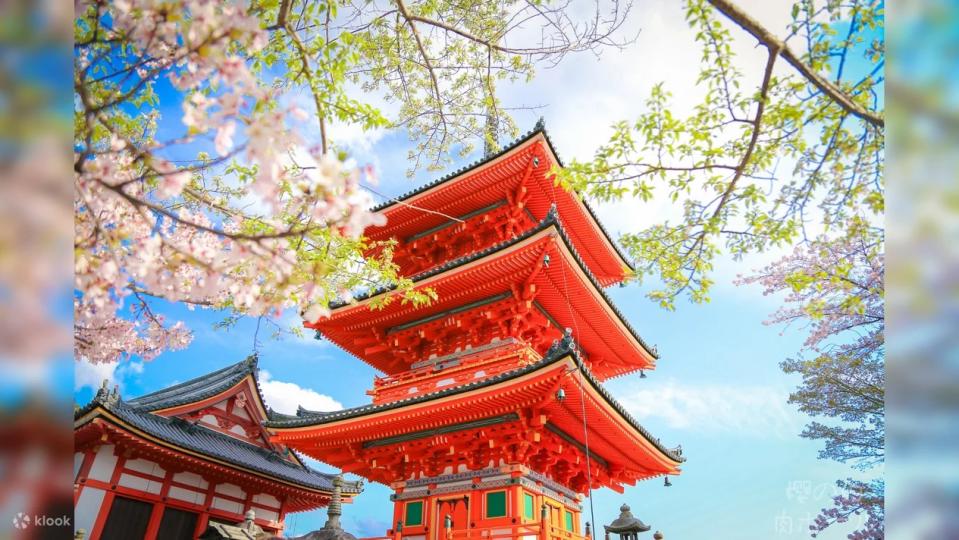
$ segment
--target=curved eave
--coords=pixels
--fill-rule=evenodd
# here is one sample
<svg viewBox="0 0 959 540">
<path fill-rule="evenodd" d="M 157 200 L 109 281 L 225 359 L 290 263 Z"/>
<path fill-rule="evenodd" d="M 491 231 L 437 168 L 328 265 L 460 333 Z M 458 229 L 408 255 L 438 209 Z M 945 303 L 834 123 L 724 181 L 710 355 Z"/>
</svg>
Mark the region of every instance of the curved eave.
<svg viewBox="0 0 959 540">
<path fill-rule="evenodd" d="M 188 448 L 171 442 L 131 424 L 113 412 L 106 406 L 98 401 L 94 400 L 78 411 L 74 423 L 75 432 L 98 419 L 109 423 L 151 444 L 176 452 L 182 453 L 224 467 L 242 472 L 268 481 L 278 483 L 305 492 L 329 497 L 332 493 L 332 487 L 328 488 L 303 484 L 294 480 L 275 475 L 252 467 L 248 467 L 193 448 Z M 345 492 L 349 496 L 358 495 L 361 491 L 357 483 L 349 483 Z M 234 441 L 235 444 L 247 444 L 240 441 Z M 215 432 L 210 432 L 216 435 L 220 435 Z"/>
<path fill-rule="evenodd" d="M 370 405 L 333 412 L 312 412 L 303 410 L 299 416 L 278 417 L 263 424 L 275 435 L 270 439 L 290 444 L 294 441 L 307 439 L 319 429 L 342 431 L 371 420 L 400 412 L 427 411 L 444 401 L 456 398 L 465 399 L 471 394 L 493 391 L 512 385 L 514 381 L 551 368 L 558 363 L 565 363 L 564 369 L 578 368 L 592 389 L 623 424 L 630 427 L 638 438 L 644 441 L 674 467 L 685 461 L 680 453 L 665 447 L 628 413 L 601 385 L 570 348 L 563 349 L 562 345 L 538 362 L 483 380 L 389 403 Z"/>
<path fill-rule="evenodd" d="M 485 158 L 374 207 L 372 211 L 381 213 L 388 219 L 385 227 L 372 227 L 367 230 L 367 236 L 373 239 L 385 239 L 391 237 L 398 227 L 389 223 L 406 222 L 411 218 L 421 220 L 420 230 L 439 224 L 435 216 L 423 213 L 408 215 L 411 204 L 432 210 L 433 203 L 426 199 L 456 187 L 460 182 L 469 180 L 485 170 L 492 168 L 527 152 L 530 146 L 541 143 L 549 162 L 562 169 L 563 165 L 547 132 L 541 121 L 535 128 L 506 146 L 494 155 Z M 591 238 L 589 233 L 577 233 L 577 243 L 584 247 L 593 243 L 594 239 L 600 241 L 605 248 L 601 251 L 608 256 L 607 270 L 616 278 L 604 278 L 604 287 L 620 281 L 629 273 L 634 270 L 633 265 L 599 220 L 593 208 L 577 193 L 569 193 L 558 187 L 554 189 L 550 182 L 550 193 L 563 193 L 570 199 L 564 213 L 573 212 L 581 217 L 585 226 L 599 232 Z M 598 264 L 600 260 L 594 253 L 591 257 Z M 549 168 L 544 166 L 544 172 L 540 175 L 548 175 Z M 546 183 L 550 180 L 539 180 Z"/>
<path fill-rule="evenodd" d="M 550 213 L 539 225 L 512 239 L 467 256 L 449 262 L 441 266 L 413 277 L 412 281 L 419 287 L 429 287 L 439 280 L 455 277 L 454 271 L 464 271 L 474 264 L 482 264 L 481 259 L 488 259 L 492 260 L 527 241 L 533 242 L 539 234 L 554 234 L 563 241 L 558 243 L 564 248 L 564 258 L 574 262 L 572 266 L 580 271 L 589 285 L 583 285 L 596 294 L 597 304 L 609 314 L 613 320 L 618 322 L 624 331 L 647 359 L 645 364 L 616 370 L 614 363 L 608 366 L 611 372 L 603 378 L 613 377 L 641 369 L 652 369 L 659 356 L 657 351 L 646 343 L 618 309 L 607 294 L 595 279 L 569 239 L 555 214 Z M 394 292 L 396 287 L 385 287 L 357 297 L 353 304 L 344 304 L 332 305 L 333 310 L 330 317 L 303 324 L 307 327 L 319 330 L 333 339 L 333 325 L 345 324 L 348 319 L 358 317 L 365 319 L 372 317 L 385 316 L 392 309 L 400 309 L 388 306 L 376 315 L 372 315 L 366 306 L 374 299 Z M 350 352 L 377 369 L 384 370 L 384 366 L 379 365 L 355 351 Z M 349 347 L 344 342 L 339 345 L 349 351 Z M 421 311 L 422 315 L 426 315 L 429 311 Z"/>
<path fill-rule="evenodd" d="M 259 407 L 265 416 L 265 410 L 259 388 L 255 379 L 258 360 L 255 354 L 242 361 L 219 370 L 199 376 L 184 382 L 129 400 L 127 404 L 143 411 L 156 412 L 176 410 L 194 403 L 205 402 L 212 398 L 226 394 L 233 390 L 239 385 L 243 384 L 248 377 L 252 378 Z"/>
</svg>

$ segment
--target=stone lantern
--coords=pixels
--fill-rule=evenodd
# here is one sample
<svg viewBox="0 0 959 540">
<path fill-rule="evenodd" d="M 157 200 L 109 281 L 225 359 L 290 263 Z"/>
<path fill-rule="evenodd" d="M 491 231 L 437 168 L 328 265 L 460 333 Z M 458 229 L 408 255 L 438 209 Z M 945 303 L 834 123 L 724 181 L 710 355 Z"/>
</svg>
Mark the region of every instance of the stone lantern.
<svg viewBox="0 0 959 540">
<path fill-rule="evenodd" d="M 606 540 L 610 540 L 610 533 L 618 534 L 621 540 L 637 540 L 639 532 L 645 532 L 649 531 L 651 527 L 645 524 L 639 519 L 633 516 L 628 505 L 624 504 L 620 508 L 621 512 L 618 518 L 608 525 L 604 526 Z"/>
<path fill-rule="evenodd" d="M 331 500 L 327 512 L 328 516 L 328 520 L 322 529 L 317 530 L 291 540 L 357 540 L 353 534 L 347 532 L 341 528 L 340 517 L 342 514 L 342 490 L 344 483 L 342 475 L 339 475 L 333 478 L 333 484 L 334 488 Z"/>
</svg>

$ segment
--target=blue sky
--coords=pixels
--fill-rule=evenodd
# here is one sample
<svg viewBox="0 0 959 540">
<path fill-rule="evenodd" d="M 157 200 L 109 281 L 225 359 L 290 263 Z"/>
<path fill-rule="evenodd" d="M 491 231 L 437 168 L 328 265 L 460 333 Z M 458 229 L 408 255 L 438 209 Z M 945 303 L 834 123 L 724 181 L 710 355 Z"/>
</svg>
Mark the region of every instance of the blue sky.
<svg viewBox="0 0 959 540">
<path fill-rule="evenodd" d="M 784 402 L 793 382 L 779 371 L 776 362 L 799 348 L 800 332 L 786 332 L 761 324 L 774 303 L 753 291 L 722 286 L 709 305 L 680 304 L 675 312 L 665 312 L 643 298 L 639 287 L 610 288 L 613 299 L 644 338 L 658 346 L 662 356 L 657 369 L 644 380 L 633 374 L 610 382 L 607 387 L 652 433 L 669 445 L 682 444 L 688 460 L 681 474 L 668 489 L 659 480 L 642 483 L 620 495 L 607 489 L 593 493 L 597 522 L 611 522 L 621 502 L 628 502 L 640 517 L 673 538 L 700 538 L 720 532 L 723 538 L 805 538 L 800 522 L 808 522 L 827 501 L 833 479 L 847 473 L 844 466 L 816 459 L 818 444 L 797 437 L 804 419 Z M 328 396 L 346 408 L 364 404 L 375 371 L 323 340 L 290 338 L 262 343 L 260 367 L 270 375 L 264 385 L 267 400 L 290 408 L 292 402 L 274 392 L 290 393 L 290 387 L 271 389 L 271 382 L 295 383 L 300 399 L 321 399 L 305 390 Z M 167 315 L 187 321 L 197 335 L 187 350 L 165 354 L 151 363 L 119 366 L 117 376 L 125 398 L 162 388 L 237 361 L 252 352 L 255 321 L 246 320 L 230 331 L 212 330 L 217 314 L 170 306 Z M 382 534 L 391 516 L 388 488 L 371 484 L 354 504 L 346 508 L 345 524 L 358 535 Z M 289 517 L 288 526 L 300 535 L 323 525 L 326 513 L 318 511 Z M 93 389 L 88 385 L 75 393 L 79 403 L 90 399 Z M 843 538 L 836 533 L 823 538 Z"/>
<path fill-rule="evenodd" d="M 613 300 L 647 342 L 657 345 L 662 357 L 656 370 L 645 379 L 632 375 L 609 382 L 609 389 L 647 428 L 667 445 L 682 444 L 688 461 L 670 488 L 655 480 L 630 488 L 622 495 L 603 489 L 592 494 L 597 523 L 614 520 L 623 501 L 631 505 L 635 514 L 671 539 L 715 537 L 745 539 L 808 538 L 807 526 L 821 507 L 829 505 L 834 479 L 854 474 L 847 466 L 817 459 L 819 444 L 798 437 L 806 419 L 785 402 L 797 380 L 781 373 L 777 363 L 799 351 L 804 335 L 801 328 L 783 329 L 762 324 L 777 305 L 776 297 L 764 297 L 758 287 L 731 285 L 732 279 L 776 257 L 772 255 L 741 262 L 722 260 L 716 270 L 717 285 L 710 303 L 696 306 L 681 300 L 673 312 L 664 311 L 644 297 L 651 285 L 609 289 Z M 637 42 L 626 51 L 611 51 L 599 59 L 588 55 L 572 56 L 555 68 L 541 72 L 531 84 L 502 87 L 505 102 L 546 106 L 515 115 L 521 130 L 528 130 L 541 114 L 562 158 L 588 158 L 595 147 L 607 140 L 612 122 L 636 117 L 651 86 L 661 80 L 673 91 L 680 110 L 695 103 L 700 95 L 694 84 L 700 55 L 677 2 L 646 0 L 638 2 L 631 26 L 642 31 Z M 260 368 L 268 374 L 262 382 L 268 403 L 281 411 L 300 402 L 309 408 L 365 405 L 375 371 L 323 340 L 288 337 L 281 340 L 261 340 Z M 184 320 L 196 335 L 187 350 L 167 353 L 147 364 L 135 361 L 115 366 L 77 366 L 74 398 L 86 403 L 102 376 L 119 382 L 124 398 L 153 391 L 239 361 L 252 351 L 256 320 L 243 320 L 231 330 L 213 330 L 219 314 L 164 304 L 158 308 L 172 320 Z M 392 197 L 438 175 L 421 173 L 413 181 L 406 179 L 406 154 L 411 145 L 404 133 L 367 133 L 334 124 L 330 131 L 335 143 L 349 149 L 359 164 L 374 163 L 382 179 L 377 191 Z M 372 485 L 345 511 L 344 524 L 358 536 L 382 535 L 392 514 L 386 486 Z M 599 216 L 614 235 L 677 216 L 677 209 L 664 202 L 626 202 L 598 207 Z M 783 28 L 789 7 L 756 2 L 749 9 L 772 28 Z M 301 534 L 323 526 L 325 511 L 289 516 L 287 532 Z M 747 74 L 763 53 L 746 40 L 736 44 Z M 165 109 L 161 131 L 177 131 L 178 105 Z M 835 528 L 820 538 L 845 538 L 844 528 Z M 297 324 L 288 316 L 281 324 Z"/>
</svg>

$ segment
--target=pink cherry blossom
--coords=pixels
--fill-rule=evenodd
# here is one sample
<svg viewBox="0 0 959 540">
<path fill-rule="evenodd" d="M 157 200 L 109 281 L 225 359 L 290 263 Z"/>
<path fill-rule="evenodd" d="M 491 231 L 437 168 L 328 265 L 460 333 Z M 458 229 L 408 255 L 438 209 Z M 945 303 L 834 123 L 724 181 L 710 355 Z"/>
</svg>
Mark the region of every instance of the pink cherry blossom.
<svg viewBox="0 0 959 540">
<path fill-rule="evenodd" d="M 348 291 L 356 281 L 379 280 L 379 270 L 356 262 L 351 256 L 318 258 L 315 254 L 339 250 L 359 254 L 363 244 L 358 241 L 366 227 L 383 220 L 367 211 L 373 202 L 360 186 L 360 170 L 347 170 L 337 158 L 304 149 L 304 139 L 295 127 L 306 113 L 295 107 L 275 107 L 281 97 L 275 88 L 260 83 L 237 50 L 255 51 L 267 44 L 265 31 L 243 5 L 209 0 L 177 0 L 160 3 L 149 0 L 118 0 L 105 4 L 80 4 L 78 14 L 105 7 L 110 15 L 99 20 L 106 37 L 128 46 L 129 56 L 106 59 L 81 52 L 77 62 L 80 87 L 94 87 L 85 68 L 95 64 L 107 71 L 124 58 L 137 66 L 120 74 L 153 81 L 165 76 L 184 94 L 181 121 L 188 131 L 179 139 L 164 141 L 154 139 L 158 110 L 139 115 L 143 137 L 120 128 L 107 116 L 92 112 L 89 117 L 99 131 L 78 135 L 75 157 L 75 357 L 93 362 L 111 362 L 137 355 L 147 361 L 168 350 L 186 347 L 192 338 L 189 329 L 153 310 L 154 298 L 198 307 L 221 309 L 248 316 L 277 316 L 287 308 L 322 316 L 335 291 Z M 257 172 L 252 177 L 236 173 L 223 181 L 234 194 L 223 198 L 203 189 L 209 174 L 219 174 L 215 160 L 204 157 L 177 165 L 166 156 L 178 145 L 211 140 L 220 159 L 235 158 L 240 167 Z M 112 98 L 81 93 L 77 98 L 84 112 L 106 109 L 94 100 Z M 299 163 L 290 156 L 308 156 L 311 163 Z M 170 12 L 189 13 L 188 17 L 168 17 Z M 250 211 L 250 198 L 259 203 Z"/>
</svg>

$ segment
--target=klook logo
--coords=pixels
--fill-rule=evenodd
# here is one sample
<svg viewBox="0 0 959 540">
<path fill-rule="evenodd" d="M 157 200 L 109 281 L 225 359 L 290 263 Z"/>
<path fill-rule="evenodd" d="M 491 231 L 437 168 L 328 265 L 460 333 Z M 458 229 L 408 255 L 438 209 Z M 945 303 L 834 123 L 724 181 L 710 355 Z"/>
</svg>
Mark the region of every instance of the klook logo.
<svg viewBox="0 0 959 540">
<path fill-rule="evenodd" d="M 26 529 L 31 521 L 28 516 L 22 512 L 18 512 L 13 518 L 13 524 L 15 528 L 20 529 Z"/>
<path fill-rule="evenodd" d="M 19 512 L 12 518 L 13 526 L 17 529 L 23 530 L 27 528 L 31 525 L 38 527 L 67 527 L 71 526 L 71 517 L 66 515 L 55 517 L 43 515 L 36 515 L 32 517 L 23 512 Z"/>
</svg>

